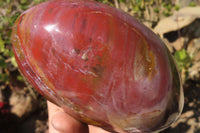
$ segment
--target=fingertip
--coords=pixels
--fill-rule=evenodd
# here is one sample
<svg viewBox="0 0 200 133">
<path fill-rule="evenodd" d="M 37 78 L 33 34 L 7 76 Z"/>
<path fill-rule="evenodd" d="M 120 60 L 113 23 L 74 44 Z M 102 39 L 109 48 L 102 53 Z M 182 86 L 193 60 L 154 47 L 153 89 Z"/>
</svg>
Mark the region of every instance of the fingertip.
<svg viewBox="0 0 200 133">
<path fill-rule="evenodd" d="M 54 129 L 55 129 L 60 132 L 69 133 L 88 133 L 89 131 L 88 126 L 78 121 L 67 114 L 63 112 L 57 112 L 52 118 L 51 123 Z"/>
</svg>

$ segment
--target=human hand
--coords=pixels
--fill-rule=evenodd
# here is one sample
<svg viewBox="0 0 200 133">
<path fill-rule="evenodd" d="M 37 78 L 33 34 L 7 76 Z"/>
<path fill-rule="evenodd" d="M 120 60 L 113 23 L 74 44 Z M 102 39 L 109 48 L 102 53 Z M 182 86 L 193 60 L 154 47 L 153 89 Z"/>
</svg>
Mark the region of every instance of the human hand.
<svg viewBox="0 0 200 133">
<path fill-rule="evenodd" d="M 103 130 L 103 129 L 93 126 L 84 124 L 79 121 L 78 121 L 66 113 L 59 107 L 52 103 L 48 101 L 47 103 L 48 107 L 49 119 L 49 133 L 110 133 L 108 132 Z"/>
</svg>

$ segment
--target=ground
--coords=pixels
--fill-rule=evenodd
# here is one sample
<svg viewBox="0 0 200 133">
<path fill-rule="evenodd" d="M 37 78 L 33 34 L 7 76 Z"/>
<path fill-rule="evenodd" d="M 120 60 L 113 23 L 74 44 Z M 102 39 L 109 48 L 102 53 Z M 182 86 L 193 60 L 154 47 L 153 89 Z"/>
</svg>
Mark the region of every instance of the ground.
<svg viewBox="0 0 200 133">
<path fill-rule="evenodd" d="M 125 11 L 134 16 L 154 31 L 165 43 L 174 57 L 179 67 L 181 75 L 185 97 L 185 102 L 183 111 L 179 119 L 169 128 L 160 133 L 200 133 L 200 61 L 200 19 L 199 2 L 198 0 L 184 0 L 180 2 L 177 0 L 169 0 L 171 1 L 159 0 L 146 2 L 143 0 L 136 1 L 122 0 L 98 0 L 100 1 Z M 10 0 L 2 1 L 0 0 L 0 73 L 0 133 L 28 133 L 43 133 L 48 132 L 48 118 L 46 100 L 32 88 L 20 74 L 13 56 L 10 38 L 12 25 L 19 14 L 28 8 L 43 1 L 44 0 Z M 165 24 L 176 25 L 171 29 Z M 176 15 L 177 21 L 172 21 Z"/>
</svg>

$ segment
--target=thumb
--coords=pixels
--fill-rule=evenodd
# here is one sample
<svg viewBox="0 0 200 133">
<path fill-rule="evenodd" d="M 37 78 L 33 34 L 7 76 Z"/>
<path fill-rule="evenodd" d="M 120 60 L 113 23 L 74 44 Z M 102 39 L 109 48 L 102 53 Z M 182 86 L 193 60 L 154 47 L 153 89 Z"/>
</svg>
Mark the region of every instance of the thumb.
<svg viewBox="0 0 200 133">
<path fill-rule="evenodd" d="M 49 133 L 89 133 L 89 130 L 87 125 L 80 122 L 75 119 L 66 113 L 59 107 L 52 103 L 48 101 L 47 103 L 48 103 L 49 120 Z"/>
</svg>

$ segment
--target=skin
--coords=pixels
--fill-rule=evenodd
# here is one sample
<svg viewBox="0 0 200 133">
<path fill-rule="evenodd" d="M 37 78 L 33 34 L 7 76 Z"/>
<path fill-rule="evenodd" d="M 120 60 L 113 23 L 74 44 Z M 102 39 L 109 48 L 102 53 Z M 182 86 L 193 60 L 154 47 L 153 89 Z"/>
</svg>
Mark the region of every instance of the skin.
<svg viewBox="0 0 200 133">
<path fill-rule="evenodd" d="M 52 103 L 48 101 L 47 103 L 48 107 L 49 121 L 49 133 L 110 133 L 100 128 L 82 123 L 73 118 L 62 110 L 61 108 Z"/>
</svg>

